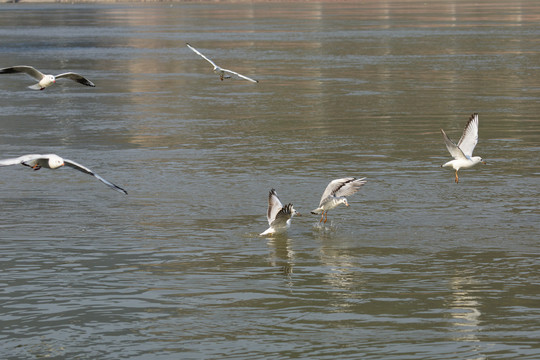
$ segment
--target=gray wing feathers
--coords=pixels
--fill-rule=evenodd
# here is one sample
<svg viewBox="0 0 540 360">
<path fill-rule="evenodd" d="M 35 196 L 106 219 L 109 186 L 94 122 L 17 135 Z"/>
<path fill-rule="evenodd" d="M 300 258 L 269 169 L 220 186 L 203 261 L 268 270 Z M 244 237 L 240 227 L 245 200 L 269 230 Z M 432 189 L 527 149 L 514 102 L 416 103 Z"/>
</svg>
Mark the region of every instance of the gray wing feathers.
<svg viewBox="0 0 540 360">
<path fill-rule="evenodd" d="M 34 160 L 38 159 L 43 158 L 43 155 L 33 154 L 29 154 L 31 155 L 26 155 L 15 158 L 12 158 L 0 160 L 0 166 L 6 166 L 20 164 Z"/>
<path fill-rule="evenodd" d="M 471 157 L 474 149 L 478 141 L 478 129 L 479 121 L 477 113 L 473 113 L 470 117 L 464 129 L 464 131 L 457 145 L 461 150 L 465 156 Z"/>
<path fill-rule="evenodd" d="M 251 82 L 258 83 L 259 81 L 248 77 L 234 71 L 233 71 L 226 69 L 221 68 L 221 70 L 222 70 L 229 73 L 234 74 L 242 78 Z"/>
<path fill-rule="evenodd" d="M 116 185 L 103 178 L 88 168 L 84 167 L 84 166 L 73 161 L 72 160 L 64 159 L 64 165 L 93 176 L 108 186 L 117 191 L 123 193 L 127 195 L 127 191 Z"/>
<path fill-rule="evenodd" d="M 320 202 L 319 207 L 326 201 L 328 197 L 333 196 L 339 197 L 352 195 L 358 191 L 360 187 L 366 183 L 365 178 L 357 179 L 353 177 L 348 177 L 346 178 L 336 179 L 330 182 L 326 188 L 321 198 Z"/>
<path fill-rule="evenodd" d="M 291 218 L 292 214 L 292 210 L 291 209 L 293 205 L 292 204 L 288 204 L 280 209 L 276 215 L 275 219 L 270 225 L 274 227 L 282 227 L 286 226 L 287 221 Z"/>
<path fill-rule="evenodd" d="M 353 178 L 352 180 L 348 181 L 336 190 L 334 195 L 337 197 L 348 196 L 353 194 L 357 192 L 360 188 L 362 186 L 366 183 L 365 178 L 357 179 Z"/>
<path fill-rule="evenodd" d="M 277 196 L 275 189 L 271 189 L 269 193 L 268 203 L 267 218 L 269 225 L 271 225 L 282 208 L 282 204 Z"/>
<path fill-rule="evenodd" d="M 447 149 L 454 159 L 458 160 L 459 159 L 465 159 L 466 157 L 462 151 L 447 135 L 444 131 L 442 128 L 441 131 Z"/>
<path fill-rule="evenodd" d="M 209 59 L 204 55 L 196 49 L 193 47 L 188 43 L 185 44 L 194 52 L 200 56 L 211 64 L 215 67 L 217 67 L 217 66 L 213 61 Z"/>
<path fill-rule="evenodd" d="M 17 73 L 21 72 L 25 73 L 38 81 L 42 79 L 45 75 L 38 70 L 33 67 L 29 66 L 22 65 L 20 66 L 16 66 L 0 69 L 0 74 Z"/>
<path fill-rule="evenodd" d="M 89 80 L 79 74 L 71 72 L 66 72 L 68 73 L 64 73 L 54 76 L 58 79 L 59 78 L 68 78 L 81 84 L 88 86 L 95 87 L 95 84 L 93 83 Z"/>
</svg>

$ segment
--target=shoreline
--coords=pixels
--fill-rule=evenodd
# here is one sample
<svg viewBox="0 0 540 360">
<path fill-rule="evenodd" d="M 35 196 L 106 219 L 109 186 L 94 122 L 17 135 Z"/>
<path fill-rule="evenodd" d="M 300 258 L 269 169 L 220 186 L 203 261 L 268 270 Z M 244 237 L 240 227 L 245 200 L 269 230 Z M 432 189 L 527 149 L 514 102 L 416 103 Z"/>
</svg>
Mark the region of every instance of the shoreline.
<svg viewBox="0 0 540 360">
<path fill-rule="evenodd" d="M 217 3 L 224 3 L 222 4 L 231 3 L 351 3 L 358 2 L 355 0 L 318 0 L 314 1 L 310 0 L 10 0 L 6 1 L 3 1 L 4 4 L 29 4 L 40 3 L 73 4 L 77 3 L 84 4 L 90 4 L 94 3 L 98 4 L 119 3 Z"/>
<path fill-rule="evenodd" d="M 6 1 L 3 1 L 4 4 L 41 4 L 45 3 L 54 4 L 118 4 L 127 3 L 125 4 L 134 3 L 212 3 L 216 4 L 221 3 L 221 4 L 244 3 L 354 3 L 358 0 L 315 0 L 317 1 L 309 0 L 10 0 Z"/>
</svg>

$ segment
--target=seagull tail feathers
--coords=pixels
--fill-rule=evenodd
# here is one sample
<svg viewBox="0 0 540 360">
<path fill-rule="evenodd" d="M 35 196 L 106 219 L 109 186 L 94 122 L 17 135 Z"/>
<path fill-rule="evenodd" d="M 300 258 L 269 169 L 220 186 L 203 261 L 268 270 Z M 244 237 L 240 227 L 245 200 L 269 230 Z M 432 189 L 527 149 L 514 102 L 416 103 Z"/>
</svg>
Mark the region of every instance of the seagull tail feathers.
<svg viewBox="0 0 540 360">
<path fill-rule="evenodd" d="M 261 236 L 264 236 L 269 234 L 273 234 L 274 233 L 274 229 L 271 227 L 269 228 L 262 233 L 258 234 Z"/>
</svg>

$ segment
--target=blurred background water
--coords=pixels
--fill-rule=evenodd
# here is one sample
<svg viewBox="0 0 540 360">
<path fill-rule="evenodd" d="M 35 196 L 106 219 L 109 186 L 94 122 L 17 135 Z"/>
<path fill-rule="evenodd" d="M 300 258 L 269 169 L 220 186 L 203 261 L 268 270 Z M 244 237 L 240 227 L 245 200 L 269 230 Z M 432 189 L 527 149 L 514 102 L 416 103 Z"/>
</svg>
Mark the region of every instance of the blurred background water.
<svg viewBox="0 0 540 360">
<path fill-rule="evenodd" d="M 536 359 L 540 356 L 539 265 L 539 70 L 540 4 L 536 1 L 393 1 L 274 3 L 44 4 L 4 4 L 0 6 L 0 67 L 29 64 L 47 73 L 79 72 L 97 84 L 93 89 L 64 79 L 44 91 L 28 90 L 33 80 L 21 74 L 0 75 L 0 157 L 5 158 L 31 153 L 54 153 L 81 163 L 129 191 L 128 197 L 113 191 L 91 177 L 69 169 L 32 171 L 21 166 L 1 167 L 0 270 L 0 350 L 4 359 L 56 358 L 83 359 L 269 359 L 291 358 L 344 359 Z M 453 172 L 439 166 L 450 159 L 439 131 L 441 127 L 457 142 L 471 113 L 480 113 L 480 136 L 475 152 L 489 164 L 460 172 L 460 183 L 455 185 Z M 324 228 L 311 213 L 329 180 L 346 176 L 367 177 L 368 183 L 343 206 L 330 212 Z M 268 239 L 257 236 L 266 229 L 267 195 L 275 187 L 283 203 L 292 202 L 301 213 L 287 234 Z M 221 82 L 208 64 L 185 46 L 187 41 L 220 65 L 261 81 L 258 85 L 236 78 Z"/>
</svg>

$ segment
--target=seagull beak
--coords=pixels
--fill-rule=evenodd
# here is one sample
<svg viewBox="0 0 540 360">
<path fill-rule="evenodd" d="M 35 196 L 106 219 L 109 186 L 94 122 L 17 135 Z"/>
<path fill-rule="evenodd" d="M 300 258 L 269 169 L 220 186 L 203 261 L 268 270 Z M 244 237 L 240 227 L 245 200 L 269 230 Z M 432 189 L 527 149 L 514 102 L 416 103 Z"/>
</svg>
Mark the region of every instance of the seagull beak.
<svg viewBox="0 0 540 360">
<path fill-rule="evenodd" d="M 348 204 L 344 204 L 348 207 L 351 206 L 347 203 Z"/>
<path fill-rule="evenodd" d="M 485 166 L 487 163 L 486 161 L 482 161 L 482 162 Z"/>
</svg>

